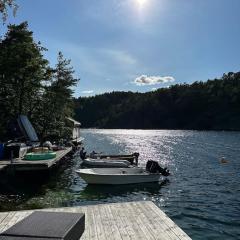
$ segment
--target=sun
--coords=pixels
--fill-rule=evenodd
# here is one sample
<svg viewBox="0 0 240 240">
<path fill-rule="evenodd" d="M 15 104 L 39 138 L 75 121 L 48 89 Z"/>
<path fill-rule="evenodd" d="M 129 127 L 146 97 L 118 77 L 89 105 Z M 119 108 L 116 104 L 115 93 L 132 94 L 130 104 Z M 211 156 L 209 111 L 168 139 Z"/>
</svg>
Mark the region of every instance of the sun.
<svg viewBox="0 0 240 240">
<path fill-rule="evenodd" d="M 147 0 L 136 0 L 140 8 L 141 7 L 142 7 L 146 4 Z"/>
</svg>

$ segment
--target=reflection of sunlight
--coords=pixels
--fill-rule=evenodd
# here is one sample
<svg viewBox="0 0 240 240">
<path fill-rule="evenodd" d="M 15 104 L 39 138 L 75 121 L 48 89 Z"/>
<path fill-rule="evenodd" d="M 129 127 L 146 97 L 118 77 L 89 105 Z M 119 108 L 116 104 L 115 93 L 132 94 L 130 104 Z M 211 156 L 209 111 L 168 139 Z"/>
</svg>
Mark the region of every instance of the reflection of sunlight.
<svg viewBox="0 0 240 240">
<path fill-rule="evenodd" d="M 135 152 L 139 152 L 139 167 L 145 167 L 147 160 L 153 160 L 158 161 L 162 167 L 166 167 L 173 171 L 176 167 L 176 159 L 182 159 L 178 152 L 179 144 L 181 145 L 186 142 L 189 137 L 193 135 L 193 132 L 189 131 L 185 131 L 177 130 L 179 131 L 163 130 L 143 130 L 121 129 L 88 129 L 84 131 L 84 138 L 89 142 L 85 144 L 88 145 L 87 151 L 92 151 L 93 149 L 98 152 L 103 152 L 107 154 L 129 154 Z M 187 154 L 183 154 L 185 158 Z"/>
<path fill-rule="evenodd" d="M 158 130 L 154 131 L 148 130 L 111 130 L 111 134 L 108 130 L 103 130 L 110 133 L 106 137 L 110 140 L 111 144 L 118 145 L 124 152 L 122 153 L 128 153 L 139 152 L 140 154 L 139 162 L 140 166 L 145 167 L 146 162 L 149 160 L 154 160 L 159 162 L 162 166 L 166 167 L 170 167 L 173 163 L 171 160 L 172 157 L 173 145 L 177 144 L 178 140 L 177 142 L 173 135 L 172 137 L 172 132 L 168 131 L 164 131 Z"/>
</svg>

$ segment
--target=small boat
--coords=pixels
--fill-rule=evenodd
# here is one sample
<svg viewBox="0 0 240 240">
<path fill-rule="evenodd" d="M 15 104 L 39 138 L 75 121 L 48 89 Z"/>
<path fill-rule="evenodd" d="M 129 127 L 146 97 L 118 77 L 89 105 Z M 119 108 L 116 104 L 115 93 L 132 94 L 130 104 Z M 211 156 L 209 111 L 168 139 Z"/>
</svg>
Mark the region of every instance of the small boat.
<svg viewBox="0 0 240 240">
<path fill-rule="evenodd" d="M 116 159 L 95 159 L 87 158 L 83 160 L 83 164 L 87 166 L 98 167 L 108 167 L 112 168 L 116 167 L 121 168 L 126 168 L 130 166 L 131 164 L 130 162 L 126 160 Z"/>
<path fill-rule="evenodd" d="M 133 184 L 138 183 L 157 182 L 162 179 L 162 175 L 159 173 L 150 173 L 145 170 L 141 168 L 100 168 L 84 169 L 80 169 L 76 171 L 82 179 L 83 179 L 89 184 L 108 184 L 112 185 L 121 184 Z"/>
<path fill-rule="evenodd" d="M 137 167 L 129 168 L 100 168 L 82 169 L 76 170 L 77 174 L 89 184 L 106 184 L 110 185 L 125 184 L 144 183 L 153 182 L 158 182 L 163 176 L 167 177 L 171 174 L 167 168 L 162 168 L 157 161 L 148 160 L 146 164 L 146 169 L 141 168 Z"/>
<path fill-rule="evenodd" d="M 95 159 L 101 159 L 118 160 L 126 160 L 130 162 L 132 164 L 133 164 L 135 163 L 137 166 L 138 162 L 139 153 L 127 154 L 123 155 L 125 154 L 117 154 L 113 155 L 109 154 L 93 154 L 91 153 L 88 157 Z"/>
<path fill-rule="evenodd" d="M 24 156 L 24 160 L 31 161 L 47 160 L 48 160 L 52 159 L 56 157 L 56 152 L 30 152 L 32 153 L 28 153 Z"/>
</svg>

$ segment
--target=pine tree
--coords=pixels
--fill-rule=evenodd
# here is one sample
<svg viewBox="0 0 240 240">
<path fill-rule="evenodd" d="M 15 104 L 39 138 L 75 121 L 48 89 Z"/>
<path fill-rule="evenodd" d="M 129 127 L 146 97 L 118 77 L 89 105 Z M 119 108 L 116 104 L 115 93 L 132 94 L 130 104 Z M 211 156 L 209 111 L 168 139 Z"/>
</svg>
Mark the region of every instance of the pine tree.
<svg viewBox="0 0 240 240">
<path fill-rule="evenodd" d="M 9 119 L 15 118 L 20 114 L 26 114 L 31 118 L 36 106 L 36 102 L 40 101 L 44 86 L 46 82 L 51 76 L 51 71 L 48 65 L 48 61 L 44 58 L 42 53 L 45 49 L 38 43 L 33 40 L 33 33 L 29 31 L 27 22 L 24 22 L 19 25 L 9 25 L 8 30 L 4 39 L 0 41 L 0 112 L 1 118 L 0 125 L 0 130 L 4 131 L 6 129 L 6 125 Z"/>
<path fill-rule="evenodd" d="M 8 15 L 8 8 L 12 8 L 13 9 L 13 13 L 15 16 L 18 6 L 15 1 L 16 0 L 0 0 L 0 13 L 2 16 L 2 20 L 4 24 L 7 19 Z"/>
<path fill-rule="evenodd" d="M 48 139 L 53 140 L 61 138 L 69 138 L 72 130 L 69 126 L 66 120 L 67 117 L 72 116 L 73 112 L 73 86 L 74 88 L 79 80 L 74 77 L 74 70 L 70 65 L 71 61 L 64 58 L 62 53 L 59 51 L 58 57 L 58 61 L 56 66 L 54 70 L 53 80 L 51 85 L 45 87 L 45 91 L 42 98 L 42 102 L 41 109 L 37 117 L 42 120 L 39 123 L 39 130 L 41 139 L 44 140 L 48 137 Z"/>
</svg>

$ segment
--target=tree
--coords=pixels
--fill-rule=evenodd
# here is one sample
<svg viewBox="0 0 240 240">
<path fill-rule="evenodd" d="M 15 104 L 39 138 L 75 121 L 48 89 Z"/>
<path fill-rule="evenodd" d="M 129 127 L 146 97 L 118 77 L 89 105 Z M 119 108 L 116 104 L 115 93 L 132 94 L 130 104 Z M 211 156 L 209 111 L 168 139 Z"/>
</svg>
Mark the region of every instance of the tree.
<svg viewBox="0 0 240 240">
<path fill-rule="evenodd" d="M 36 129 L 41 141 L 48 137 L 55 140 L 57 138 L 70 136 L 71 130 L 66 122 L 66 117 L 72 116 L 73 112 L 73 87 L 75 87 L 78 81 L 74 76 L 74 71 L 70 64 L 70 60 L 65 59 L 60 51 L 58 55 L 58 61 L 55 69 L 50 68 L 48 61 L 44 58 L 43 53 L 46 49 L 41 46 L 40 42 L 36 43 L 33 38 L 33 33 L 29 31 L 27 21 L 19 25 L 9 25 L 8 30 L 4 38 L 0 42 L 0 140 L 4 140 L 4 134 L 7 138 L 7 125 L 12 119 L 16 119 L 19 114 L 23 114 L 29 117 Z"/>
<path fill-rule="evenodd" d="M 8 16 L 8 8 L 12 8 L 13 9 L 13 13 L 15 16 L 18 6 L 15 1 L 16 0 L 0 0 L 0 13 L 2 16 L 2 20 L 4 24 Z"/>
<path fill-rule="evenodd" d="M 3 128 L 6 129 L 5 125 L 11 118 L 15 118 L 19 114 L 25 114 L 31 117 L 35 110 L 36 102 L 40 101 L 42 93 L 44 90 L 44 86 L 51 76 L 51 70 L 48 65 L 48 61 L 44 58 L 42 53 L 45 49 L 38 43 L 34 42 L 32 32 L 28 30 L 28 26 L 27 21 L 18 25 L 9 25 L 8 30 L 4 39 L 0 41 L 0 105 L 1 123 Z"/>
<path fill-rule="evenodd" d="M 58 61 L 55 68 L 51 85 L 45 87 L 45 91 L 42 98 L 41 106 L 38 113 L 36 117 L 42 121 L 37 120 L 34 122 L 39 122 L 38 129 L 40 133 L 40 137 L 43 141 L 46 137 L 56 140 L 56 139 L 70 137 L 70 136 L 72 130 L 65 119 L 73 115 L 73 86 L 74 88 L 79 80 L 74 77 L 74 70 L 70 65 L 71 61 L 64 58 L 62 53 L 59 51 L 58 57 Z"/>
</svg>

